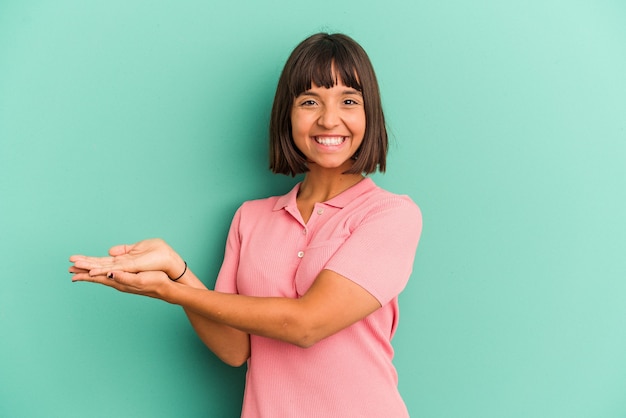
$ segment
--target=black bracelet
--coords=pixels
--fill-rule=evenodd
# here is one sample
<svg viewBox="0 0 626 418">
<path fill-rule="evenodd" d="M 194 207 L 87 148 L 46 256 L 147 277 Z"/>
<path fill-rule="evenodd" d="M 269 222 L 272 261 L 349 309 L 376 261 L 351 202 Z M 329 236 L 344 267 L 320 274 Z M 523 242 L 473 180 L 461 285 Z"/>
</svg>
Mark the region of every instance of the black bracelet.
<svg viewBox="0 0 626 418">
<path fill-rule="evenodd" d="M 172 281 L 177 281 L 181 278 L 182 278 L 185 273 L 186 273 L 187 269 L 187 264 L 185 260 L 184 263 L 185 265 L 183 273 L 179 276 L 177 278 L 173 279 L 172 278 L 168 276 Z"/>
</svg>

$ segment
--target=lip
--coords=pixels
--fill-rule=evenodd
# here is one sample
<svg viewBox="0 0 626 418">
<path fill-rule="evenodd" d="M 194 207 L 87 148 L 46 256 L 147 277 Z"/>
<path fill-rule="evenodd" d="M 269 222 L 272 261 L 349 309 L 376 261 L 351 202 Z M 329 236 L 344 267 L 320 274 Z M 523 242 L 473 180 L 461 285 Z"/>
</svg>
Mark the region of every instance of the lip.
<svg viewBox="0 0 626 418">
<path fill-rule="evenodd" d="M 327 149 L 331 150 L 340 148 L 348 142 L 348 137 L 344 135 L 317 135 L 312 137 L 313 142 L 318 146 Z"/>
</svg>

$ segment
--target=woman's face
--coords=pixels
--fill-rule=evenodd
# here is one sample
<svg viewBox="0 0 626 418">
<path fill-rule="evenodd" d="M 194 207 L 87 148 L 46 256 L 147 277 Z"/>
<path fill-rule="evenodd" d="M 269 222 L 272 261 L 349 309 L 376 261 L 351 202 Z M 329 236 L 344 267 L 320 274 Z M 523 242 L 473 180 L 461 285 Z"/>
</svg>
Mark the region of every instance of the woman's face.
<svg viewBox="0 0 626 418">
<path fill-rule="evenodd" d="M 307 158 L 309 169 L 313 169 L 313 165 L 330 169 L 342 168 L 343 171 L 352 165 L 352 157 L 361 144 L 365 133 L 366 121 L 362 94 L 358 91 L 345 85 L 340 81 L 330 88 L 320 87 L 312 83 L 311 89 L 304 92 L 295 98 L 291 111 L 292 136 L 297 147 Z"/>
</svg>

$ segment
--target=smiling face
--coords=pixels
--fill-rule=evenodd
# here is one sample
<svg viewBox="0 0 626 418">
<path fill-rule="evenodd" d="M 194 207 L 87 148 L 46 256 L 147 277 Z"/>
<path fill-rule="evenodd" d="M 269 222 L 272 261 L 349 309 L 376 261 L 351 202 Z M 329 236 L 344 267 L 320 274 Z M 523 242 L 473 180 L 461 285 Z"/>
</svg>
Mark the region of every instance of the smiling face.
<svg viewBox="0 0 626 418">
<path fill-rule="evenodd" d="M 353 163 L 352 157 L 362 143 L 366 126 L 365 112 L 362 95 L 358 90 L 346 86 L 339 79 L 332 87 L 328 88 L 318 86 L 313 82 L 310 89 L 305 91 L 295 98 L 291 110 L 292 137 L 296 146 L 306 158 L 309 168 L 340 169 L 345 172 Z"/>
<path fill-rule="evenodd" d="M 387 133 L 377 80 L 369 58 L 361 46 L 347 35 L 319 33 L 311 36 L 300 43 L 291 53 L 284 67 L 278 82 L 270 118 L 270 133 L 269 166 L 272 172 L 294 176 L 317 168 L 319 163 L 326 167 L 341 166 L 348 167 L 343 174 L 368 174 L 385 170 L 388 144 Z M 358 149 L 358 159 L 350 159 Z"/>
</svg>

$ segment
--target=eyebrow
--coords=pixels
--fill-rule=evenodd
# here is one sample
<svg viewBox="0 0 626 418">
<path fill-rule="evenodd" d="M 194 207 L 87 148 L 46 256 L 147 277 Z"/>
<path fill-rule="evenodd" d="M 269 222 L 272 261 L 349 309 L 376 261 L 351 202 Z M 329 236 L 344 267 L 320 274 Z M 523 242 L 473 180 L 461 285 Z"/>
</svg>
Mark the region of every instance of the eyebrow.
<svg viewBox="0 0 626 418">
<path fill-rule="evenodd" d="M 362 92 L 358 90 L 351 88 L 347 88 L 340 93 L 343 95 L 352 95 L 354 94 L 362 96 Z M 319 95 L 311 90 L 307 90 L 303 92 L 298 96 L 307 95 L 312 96 L 319 97 Z"/>
</svg>

